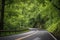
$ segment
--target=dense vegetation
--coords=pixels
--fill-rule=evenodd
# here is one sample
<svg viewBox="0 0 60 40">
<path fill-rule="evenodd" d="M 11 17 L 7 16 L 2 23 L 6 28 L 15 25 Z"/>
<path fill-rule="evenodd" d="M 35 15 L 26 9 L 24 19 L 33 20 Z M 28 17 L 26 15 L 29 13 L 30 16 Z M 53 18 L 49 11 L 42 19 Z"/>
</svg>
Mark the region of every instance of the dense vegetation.
<svg viewBox="0 0 60 40">
<path fill-rule="evenodd" d="M 20 30 L 23 29 L 23 30 L 28 28 L 34 28 L 35 26 L 36 28 L 45 29 L 54 34 L 55 36 L 60 37 L 60 27 L 59 26 L 60 26 L 60 14 L 59 11 L 60 11 L 60 3 L 59 2 L 60 2 L 60 0 L 5 0 L 5 10 L 4 10 L 4 27 L 3 28 L 4 30 Z M 1 7 L 0 7 L 1 10 Z M 1 2 L 1 1 L 0 1 Z M 0 4 L 1 4 L 1 3 Z"/>
</svg>

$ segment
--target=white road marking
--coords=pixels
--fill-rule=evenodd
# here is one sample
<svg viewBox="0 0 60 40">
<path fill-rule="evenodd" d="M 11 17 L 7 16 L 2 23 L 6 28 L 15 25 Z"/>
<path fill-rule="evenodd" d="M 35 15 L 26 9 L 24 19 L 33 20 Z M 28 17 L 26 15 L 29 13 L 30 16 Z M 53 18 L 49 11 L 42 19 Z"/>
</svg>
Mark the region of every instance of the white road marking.
<svg viewBox="0 0 60 40">
<path fill-rule="evenodd" d="M 37 33 L 38 31 L 35 32 L 35 33 L 28 35 L 24 37 L 18 38 L 15 40 L 21 40 L 25 38 L 29 37 Z"/>
<path fill-rule="evenodd" d="M 41 40 L 41 38 L 37 37 L 33 40 Z"/>
</svg>

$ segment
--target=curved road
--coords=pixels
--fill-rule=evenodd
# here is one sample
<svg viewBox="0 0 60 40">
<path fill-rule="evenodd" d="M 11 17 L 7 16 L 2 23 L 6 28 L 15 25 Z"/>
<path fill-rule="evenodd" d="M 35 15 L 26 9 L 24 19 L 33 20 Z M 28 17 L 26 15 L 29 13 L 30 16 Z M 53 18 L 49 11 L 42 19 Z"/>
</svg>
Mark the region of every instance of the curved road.
<svg viewBox="0 0 60 40">
<path fill-rule="evenodd" d="M 44 30 L 34 30 L 21 34 L 15 35 L 3 37 L 0 37 L 0 40 L 57 40 L 53 35 L 48 32 Z"/>
</svg>

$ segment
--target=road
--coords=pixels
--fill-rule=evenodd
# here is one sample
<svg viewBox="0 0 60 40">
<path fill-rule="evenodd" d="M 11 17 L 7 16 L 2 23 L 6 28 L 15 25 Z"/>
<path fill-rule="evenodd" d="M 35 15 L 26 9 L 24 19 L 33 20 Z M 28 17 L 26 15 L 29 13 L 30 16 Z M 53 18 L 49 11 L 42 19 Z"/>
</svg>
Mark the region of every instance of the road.
<svg viewBox="0 0 60 40">
<path fill-rule="evenodd" d="M 48 32 L 44 30 L 31 30 L 31 31 L 24 33 L 16 35 L 8 36 L 4 37 L 0 37 L 0 40 L 57 40 L 53 35 Z"/>
</svg>

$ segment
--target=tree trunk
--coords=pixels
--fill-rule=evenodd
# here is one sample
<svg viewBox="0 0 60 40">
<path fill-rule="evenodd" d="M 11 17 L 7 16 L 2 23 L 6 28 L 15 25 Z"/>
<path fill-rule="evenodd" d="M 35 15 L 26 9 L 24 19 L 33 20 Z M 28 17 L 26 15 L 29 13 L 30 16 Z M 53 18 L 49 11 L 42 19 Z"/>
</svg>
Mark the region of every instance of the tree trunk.
<svg viewBox="0 0 60 40">
<path fill-rule="evenodd" d="M 2 5 L 1 10 L 1 19 L 0 26 L 0 30 L 3 30 L 4 24 L 4 10 L 5 4 L 5 0 L 2 0 L 1 7 Z"/>
</svg>

